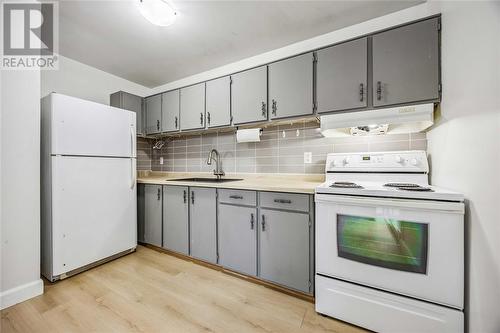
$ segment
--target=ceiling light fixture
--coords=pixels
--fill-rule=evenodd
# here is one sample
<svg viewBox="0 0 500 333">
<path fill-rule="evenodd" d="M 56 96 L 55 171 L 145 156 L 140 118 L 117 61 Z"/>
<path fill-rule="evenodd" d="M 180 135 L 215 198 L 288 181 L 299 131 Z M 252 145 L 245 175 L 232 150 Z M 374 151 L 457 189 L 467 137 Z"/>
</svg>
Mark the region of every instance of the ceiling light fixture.
<svg viewBox="0 0 500 333">
<path fill-rule="evenodd" d="M 144 17 L 153 24 L 164 27 L 170 25 L 174 23 L 178 14 L 175 8 L 168 2 L 164 0 L 139 0 L 138 3 L 139 10 Z"/>
</svg>

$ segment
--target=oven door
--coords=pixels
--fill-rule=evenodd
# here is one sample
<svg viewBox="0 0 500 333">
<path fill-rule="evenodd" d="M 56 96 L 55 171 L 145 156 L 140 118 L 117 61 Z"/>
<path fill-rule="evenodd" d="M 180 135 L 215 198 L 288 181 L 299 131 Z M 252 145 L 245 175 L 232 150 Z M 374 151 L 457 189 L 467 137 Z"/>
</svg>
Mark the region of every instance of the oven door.
<svg viewBox="0 0 500 333">
<path fill-rule="evenodd" d="M 463 310 L 464 284 L 464 203 L 382 198 L 375 198 L 322 194 L 316 194 L 316 270 L 319 274 L 449 306 Z"/>
</svg>

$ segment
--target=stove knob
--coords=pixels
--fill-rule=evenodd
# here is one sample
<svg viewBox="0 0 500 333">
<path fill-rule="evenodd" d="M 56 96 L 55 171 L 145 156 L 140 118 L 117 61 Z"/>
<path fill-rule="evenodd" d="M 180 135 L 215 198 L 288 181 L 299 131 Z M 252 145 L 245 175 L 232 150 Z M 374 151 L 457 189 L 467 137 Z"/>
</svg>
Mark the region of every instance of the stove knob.
<svg viewBox="0 0 500 333">
<path fill-rule="evenodd" d="M 334 160 L 332 163 L 333 167 L 338 167 L 342 165 L 341 161 L 338 160 Z"/>
<path fill-rule="evenodd" d="M 403 163 L 403 160 L 401 156 L 400 155 L 396 155 L 395 158 L 395 162 L 398 163 Z"/>
<path fill-rule="evenodd" d="M 418 160 L 414 158 L 410 160 L 410 164 L 413 166 L 417 166 L 418 164 Z"/>
<path fill-rule="evenodd" d="M 347 156 L 344 160 L 344 164 L 349 164 L 350 160 L 349 156 L 348 158 Z"/>
</svg>

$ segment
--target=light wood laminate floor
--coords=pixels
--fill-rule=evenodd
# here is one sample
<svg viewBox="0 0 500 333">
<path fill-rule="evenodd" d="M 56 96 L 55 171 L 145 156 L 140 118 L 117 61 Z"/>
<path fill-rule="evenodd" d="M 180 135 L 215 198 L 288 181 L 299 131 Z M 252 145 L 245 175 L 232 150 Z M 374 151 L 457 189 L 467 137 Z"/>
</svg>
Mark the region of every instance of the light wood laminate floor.
<svg viewBox="0 0 500 333">
<path fill-rule="evenodd" d="M 203 266 L 140 246 L 136 252 L 111 262 L 54 284 L 45 284 L 45 294 L 1 311 L 1 332 L 177 332 L 321 332 L 354 333 L 367 332 L 359 328 L 316 314 L 313 304 L 285 294 Z"/>
</svg>

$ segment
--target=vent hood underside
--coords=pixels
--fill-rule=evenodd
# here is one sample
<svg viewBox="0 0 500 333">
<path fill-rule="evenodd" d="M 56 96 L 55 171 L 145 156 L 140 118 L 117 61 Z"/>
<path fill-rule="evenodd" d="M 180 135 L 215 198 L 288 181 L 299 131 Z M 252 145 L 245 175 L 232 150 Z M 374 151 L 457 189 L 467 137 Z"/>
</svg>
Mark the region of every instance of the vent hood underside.
<svg viewBox="0 0 500 333">
<path fill-rule="evenodd" d="M 321 133 L 326 137 L 334 137 L 382 134 L 414 133 L 423 131 L 433 125 L 434 119 L 434 103 L 424 104 L 381 109 L 333 114 L 320 117 L 321 127 Z"/>
</svg>

